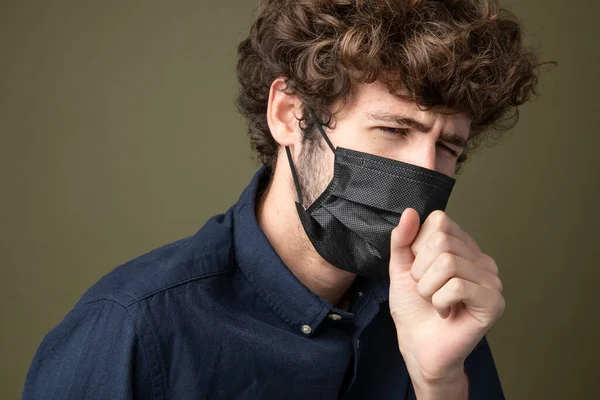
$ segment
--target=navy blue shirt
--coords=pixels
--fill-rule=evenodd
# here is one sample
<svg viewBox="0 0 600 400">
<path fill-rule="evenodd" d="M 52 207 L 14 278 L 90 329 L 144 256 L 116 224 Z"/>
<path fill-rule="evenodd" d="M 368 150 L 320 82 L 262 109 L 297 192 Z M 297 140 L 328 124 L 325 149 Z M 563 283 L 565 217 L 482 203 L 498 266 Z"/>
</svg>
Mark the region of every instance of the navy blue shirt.
<svg viewBox="0 0 600 400">
<path fill-rule="evenodd" d="M 316 296 L 294 276 L 277 255 L 259 226 L 255 214 L 255 197 L 267 178 L 268 169 L 262 168 L 242 194 L 238 202 L 225 213 L 211 218 L 196 234 L 151 251 L 115 269 L 90 288 L 60 323 L 46 335 L 36 354 L 27 376 L 22 398 L 51 400 L 82 399 L 253 399 L 396 399 L 415 399 L 411 382 L 397 344 L 396 332 L 389 311 L 388 298 L 389 282 L 383 279 L 357 278 L 351 288 L 351 307 L 345 312 Z M 484 338 L 465 361 L 471 399 L 504 399 L 503 393 L 488 343 Z"/>
</svg>

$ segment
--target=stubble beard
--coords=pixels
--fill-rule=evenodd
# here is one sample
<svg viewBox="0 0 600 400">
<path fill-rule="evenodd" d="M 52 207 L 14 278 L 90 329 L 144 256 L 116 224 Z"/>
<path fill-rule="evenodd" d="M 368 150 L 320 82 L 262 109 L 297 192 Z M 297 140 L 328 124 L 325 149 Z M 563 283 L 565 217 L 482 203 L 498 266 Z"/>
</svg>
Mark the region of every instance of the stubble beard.
<svg viewBox="0 0 600 400">
<path fill-rule="evenodd" d="M 329 151 L 321 137 L 316 139 L 306 140 L 298 161 L 298 174 L 299 182 L 303 198 L 303 205 L 306 209 L 317 199 L 329 184 L 333 176 L 333 167 L 329 165 L 329 161 L 324 152 Z"/>
</svg>

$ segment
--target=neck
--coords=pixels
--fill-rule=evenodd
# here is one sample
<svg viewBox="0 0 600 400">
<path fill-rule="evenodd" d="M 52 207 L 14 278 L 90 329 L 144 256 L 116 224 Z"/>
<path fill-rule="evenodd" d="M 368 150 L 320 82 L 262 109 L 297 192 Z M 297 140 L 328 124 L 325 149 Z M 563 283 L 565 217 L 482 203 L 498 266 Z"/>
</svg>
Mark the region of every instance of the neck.
<svg viewBox="0 0 600 400">
<path fill-rule="evenodd" d="M 299 280 L 314 293 L 324 300 L 343 310 L 347 310 L 349 302 L 345 295 L 354 280 L 356 275 L 350 272 L 339 269 L 326 262 L 314 249 L 301 225 L 290 190 L 289 183 L 292 177 L 283 175 L 282 168 L 275 168 L 271 182 L 259 200 L 257 199 L 256 213 L 258 222 L 273 248 L 288 268 L 295 276 Z"/>
</svg>

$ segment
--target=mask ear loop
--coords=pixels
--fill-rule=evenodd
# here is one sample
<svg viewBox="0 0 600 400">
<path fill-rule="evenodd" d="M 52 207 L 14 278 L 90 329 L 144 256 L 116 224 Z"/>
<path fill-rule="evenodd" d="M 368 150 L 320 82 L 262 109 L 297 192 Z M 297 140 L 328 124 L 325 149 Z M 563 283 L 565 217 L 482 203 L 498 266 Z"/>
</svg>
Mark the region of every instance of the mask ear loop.
<svg viewBox="0 0 600 400">
<path fill-rule="evenodd" d="M 310 113 L 317 126 L 318 129 L 326 142 L 331 150 L 335 155 L 335 148 L 323 129 L 322 124 L 318 119 L 315 114 L 313 110 L 310 110 Z"/>
<path fill-rule="evenodd" d="M 292 159 L 291 152 L 288 145 L 284 148 L 286 149 L 287 156 L 290 166 L 293 179 L 297 194 L 298 199 L 298 203 L 304 207 L 303 204 L 303 198 L 301 192 L 298 178 L 294 164 Z"/>
<path fill-rule="evenodd" d="M 291 152 L 288 145 L 285 148 L 291 171 L 294 183 L 295 188 L 297 193 L 298 202 L 304 209 L 303 200 L 300 188 L 299 181 L 294 164 L 292 159 Z M 311 117 L 312 117 L 316 124 L 318 129 L 331 150 L 335 155 L 335 148 L 330 140 L 326 134 L 323 128 L 321 123 L 316 116 L 313 110 L 310 110 Z"/>
</svg>

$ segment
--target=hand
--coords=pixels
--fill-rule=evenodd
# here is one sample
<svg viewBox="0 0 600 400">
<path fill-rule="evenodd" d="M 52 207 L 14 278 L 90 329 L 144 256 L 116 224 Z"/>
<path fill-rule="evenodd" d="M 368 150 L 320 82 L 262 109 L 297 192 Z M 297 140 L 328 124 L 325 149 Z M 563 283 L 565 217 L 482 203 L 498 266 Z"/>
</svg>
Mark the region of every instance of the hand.
<svg viewBox="0 0 600 400">
<path fill-rule="evenodd" d="M 412 379 L 424 384 L 447 384 L 451 380 L 460 380 L 464 378 L 464 360 L 503 313 L 505 305 L 502 284 L 498 276 L 498 267 L 491 257 L 481 252 L 475 241 L 441 210 L 432 212 L 420 228 L 418 213 L 413 209 L 403 211 L 400 222 L 391 235 L 390 290 L 389 303 L 390 309 L 397 331 L 399 346 Z"/>
</svg>

